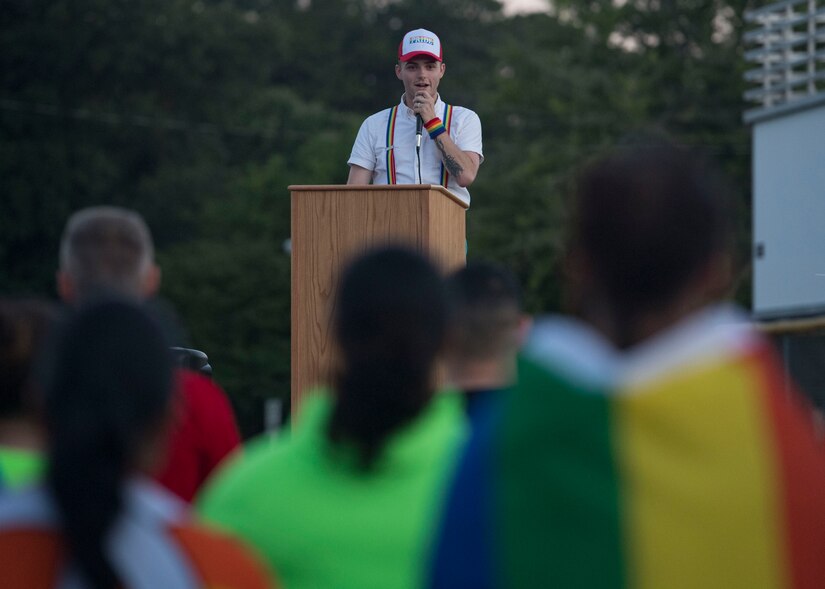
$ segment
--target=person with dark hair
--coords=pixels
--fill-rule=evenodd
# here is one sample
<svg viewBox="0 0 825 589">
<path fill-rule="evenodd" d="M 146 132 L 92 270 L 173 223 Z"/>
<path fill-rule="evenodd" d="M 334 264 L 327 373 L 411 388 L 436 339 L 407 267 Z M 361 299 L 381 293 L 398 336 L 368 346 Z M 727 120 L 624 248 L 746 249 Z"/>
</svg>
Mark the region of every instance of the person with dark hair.
<svg viewBox="0 0 825 589">
<path fill-rule="evenodd" d="M 740 589 L 821 587 L 825 581 L 825 447 L 814 429 L 811 410 L 796 392 L 787 393 L 787 378 L 771 344 L 750 323 L 746 314 L 720 301 L 729 277 L 731 236 L 730 211 L 713 171 L 686 150 L 665 142 L 621 146 L 588 165 L 579 180 L 568 250 L 566 285 L 568 300 L 577 317 L 552 317 L 536 322 L 518 366 L 518 384 L 472 434 L 451 487 L 431 565 L 430 588 L 586 587 L 595 589 L 656 587 Z"/>
<path fill-rule="evenodd" d="M 626 147 L 588 167 L 580 179 L 568 252 L 567 300 L 571 310 L 598 328 L 617 348 L 628 348 L 722 297 L 729 284 L 733 230 L 729 200 L 718 185 L 721 181 L 709 164 L 667 144 L 652 143 L 641 148 Z"/>
<path fill-rule="evenodd" d="M 0 490 L 17 487 L 38 480 L 42 474 L 44 463 L 42 455 L 44 438 L 32 370 L 49 331 L 56 318 L 56 307 L 46 300 L 2 298 L 0 302 Z"/>
<path fill-rule="evenodd" d="M 468 414 L 472 417 L 478 412 L 478 408 L 485 405 L 514 383 L 516 372 L 516 357 L 531 324 L 529 317 L 524 314 L 520 287 L 514 276 L 505 268 L 491 262 L 475 261 L 447 276 L 447 285 L 451 303 L 451 326 L 445 353 L 445 363 L 448 381 L 464 393 Z"/>
<path fill-rule="evenodd" d="M 192 524 L 185 504 L 144 477 L 161 455 L 172 407 L 173 371 L 169 349 L 158 325 L 134 304 L 109 300 L 81 309 L 58 334 L 43 376 L 45 421 L 47 432 L 47 470 L 44 486 L 0 496 L 0 585 L 6 589 L 64 587 L 103 589 L 152 587 L 177 588 L 221 587 L 245 589 L 270 587 L 265 572 L 236 541 Z"/>
<path fill-rule="evenodd" d="M 58 292 L 65 302 L 74 305 L 112 294 L 140 301 L 148 301 L 157 294 L 160 287 L 161 272 L 154 259 L 154 247 L 150 231 L 143 219 L 137 212 L 113 206 L 96 206 L 78 210 L 68 220 L 61 240 L 57 281 Z M 185 500 L 190 501 L 214 468 L 229 454 L 240 446 L 241 440 L 232 407 L 223 390 L 209 378 L 189 369 L 182 368 L 176 372 L 177 388 L 175 419 L 166 459 L 160 462 L 157 478 L 162 484 Z M 177 348 L 180 356 L 184 357 L 185 349 Z"/>
<path fill-rule="evenodd" d="M 198 504 L 204 516 L 244 537 L 266 557 L 285 585 L 293 589 L 326 587 L 368 589 L 414 588 L 421 584 L 421 560 L 426 552 L 442 487 L 466 428 L 459 395 L 436 391 L 436 360 L 443 347 L 449 318 L 444 283 L 434 266 L 420 255 L 403 249 L 387 248 L 370 252 L 355 261 L 344 273 L 334 305 L 334 335 L 341 363 L 331 392 L 319 392 L 303 402 L 294 431 L 283 440 L 264 439 L 248 449 L 210 484 Z"/>
</svg>

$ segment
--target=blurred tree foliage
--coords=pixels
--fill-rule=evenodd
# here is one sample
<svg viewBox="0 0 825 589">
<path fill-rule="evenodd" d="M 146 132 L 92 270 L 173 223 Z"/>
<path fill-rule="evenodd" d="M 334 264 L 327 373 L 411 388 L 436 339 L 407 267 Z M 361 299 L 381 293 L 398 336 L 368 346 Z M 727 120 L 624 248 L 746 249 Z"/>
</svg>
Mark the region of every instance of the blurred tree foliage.
<svg viewBox="0 0 825 589">
<path fill-rule="evenodd" d="M 406 29 L 424 27 L 436 31 L 444 42 L 447 73 L 440 90 L 447 101 L 476 109 L 484 124 L 485 161 L 473 190 L 473 206 L 468 214 L 469 256 L 495 259 L 512 267 L 523 282 L 531 311 L 555 310 L 560 304 L 559 272 L 566 199 L 574 172 L 583 161 L 622 137 L 645 129 L 666 133 L 713 156 L 726 171 L 742 204 L 743 245 L 747 243 L 750 146 L 748 131 L 741 123 L 743 0 L 554 0 L 547 14 L 505 17 L 498 0 L 5 0 L 0 7 L 0 292 L 51 294 L 59 236 L 68 214 L 81 206 L 108 203 L 131 207 L 144 214 L 154 233 L 164 274 L 162 294 L 178 312 L 195 346 L 208 352 L 218 377 L 233 398 L 247 435 L 261 428 L 261 399 L 289 395 L 289 205 L 288 184 L 343 184 L 347 173 L 346 162 L 357 127 L 365 116 L 397 101 L 402 89 L 393 72 L 399 38 Z M 737 295 L 747 305 L 749 288 L 744 279 Z"/>
</svg>

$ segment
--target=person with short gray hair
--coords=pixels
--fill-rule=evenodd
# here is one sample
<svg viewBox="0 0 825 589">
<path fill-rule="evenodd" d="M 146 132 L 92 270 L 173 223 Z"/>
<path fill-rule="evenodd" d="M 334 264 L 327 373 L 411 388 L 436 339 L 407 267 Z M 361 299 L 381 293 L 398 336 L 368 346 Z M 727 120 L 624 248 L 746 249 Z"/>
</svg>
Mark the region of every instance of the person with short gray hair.
<svg viewBox="0 0 825 589">
<path fill-rule="evenodd" d="M 151 234 L 141 215 L 131 210 L 112 206 L 96 206 L 79 210 L 69 218 L 61 239 L 57 280 L 59 295 L 68 302 L 77 302 L 99 294 L 110 293 L 137 299 L 144 299 L 156 294 L 159 288 L 161 272 L 154 260 L 154 247 Z"/>
<path fill-rule="evenodd" d="M 141 215 L 136 211 L 114 206 L 94 206 L 76 211 L 68 220 L 61 240 L 57 278 L 58 293 L 66 303 L 77 306 L 99 299 L 124 297 L 140 303 L 158 294 L 162 273 L 154 259 L 154 247 L 150 230 Z M 157 480 L 184 500 L 191 501 L 204 481 L 219 463 L 242 443 L 232 407 L 224 391 L 211 379 L 184 367 L 177 371 L 176 380 L 179 394 L 177 418 L 170 436 L 166 460 L 157 475 Z"/>
</svg>

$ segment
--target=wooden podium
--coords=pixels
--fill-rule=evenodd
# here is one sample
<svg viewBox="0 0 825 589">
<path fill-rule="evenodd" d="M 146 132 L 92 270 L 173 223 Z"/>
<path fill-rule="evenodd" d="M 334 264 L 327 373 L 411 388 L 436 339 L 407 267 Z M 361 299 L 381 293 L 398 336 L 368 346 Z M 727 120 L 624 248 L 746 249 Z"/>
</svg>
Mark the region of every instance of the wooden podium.
<svg viewBox="0 0 825 589">
<path fill-rule="evenodd" d="M 427 185 L 330 185 L 326 186 L 290 186 L 291 200 L 291 392 L 293 415 L 297 413 L 301 398 L 312 386 L 329 383 L 330 370 L 335 359 L 330 324 L 332 305 L 342 270 L 353 257 L 372 247 L 388 244 L 401 244 L 425 253 L 446 273 L 465 264 L 466 244 L 465 212 L 468 206 L 441 186 Z"/>
</svg>

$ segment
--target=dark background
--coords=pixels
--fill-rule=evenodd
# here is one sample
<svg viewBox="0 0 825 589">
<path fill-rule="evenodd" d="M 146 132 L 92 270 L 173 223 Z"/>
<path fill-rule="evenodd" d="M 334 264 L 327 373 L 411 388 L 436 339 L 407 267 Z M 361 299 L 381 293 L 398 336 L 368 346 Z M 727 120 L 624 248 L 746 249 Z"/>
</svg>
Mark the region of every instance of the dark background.
<svg viewBox="0 0 825 589">
<path fill-rule="evenodd" d="M 217 379 L 231 395 L 247 436 L 261 429 L 263 398 L 289 396 L 290 262 L 283 245 L 289 237 L 289 184 L 344 184 L 352 141 L 363 117 L 395 103 L 403 90 L 393 71 L 399 39 L 407 29 L 425 27 L 441 36 L 447 72 L 439 90 L 446 101 L 478 111 L 483 123 L 485 162 L 472 189 L 473 203 L 468 215 L 469 256 L 494 259 L 510 266 L 522 281 L 531 312 L 551 311 L 559 307 L 559 250 L 563 237 L 565 200 L 573 173 L 583 161 L 622 137 L 641 130 L 665 133 L 714 157 L 727 174 L 740 203 L 742 252 L 748 251 L 750 216 L 750 134 L 741 121 L 743 84 L 743 0 L 631 0 L 619 6 L 608 0 L 557 0 L 549 13 L 507 17 L 496 0 L 195 0 L 0 0 L 0 293 L 53 295 L 59 236 L 68 215 L 78 207 L 109 202 L 141 211 L 153 231 L 163 272 L 162 298 L 187 328 L 187 344 L 208 352 Z M 749 266 L 743 263 L 736 295 L 742 304 L 749 304 Z"/>
</svg>

